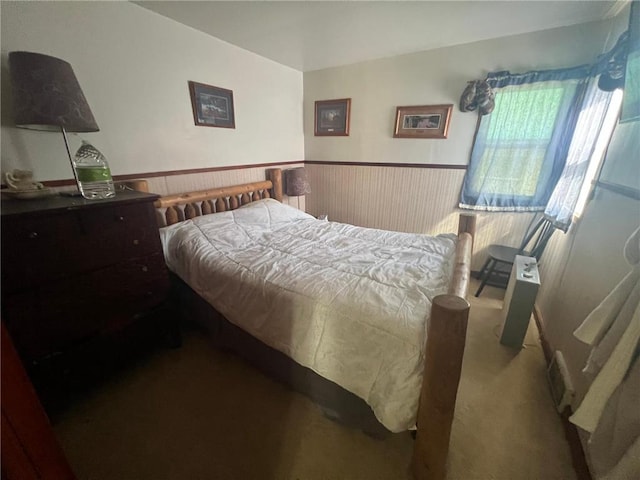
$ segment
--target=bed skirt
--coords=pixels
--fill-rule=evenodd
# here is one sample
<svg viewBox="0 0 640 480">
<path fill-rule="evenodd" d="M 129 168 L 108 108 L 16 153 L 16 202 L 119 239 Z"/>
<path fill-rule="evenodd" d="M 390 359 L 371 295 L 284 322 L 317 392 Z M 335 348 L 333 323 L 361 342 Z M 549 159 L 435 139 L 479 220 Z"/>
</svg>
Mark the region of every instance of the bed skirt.
<svg viewBox="0 0 640 480">
<path fill-rule="evenodd" d="M 319 375 L 312 370 L 302 366 L 281 352 L 270 347 L 227 320 L 177 276 L 171 273 L 173 300 L 177 302 L 182 323 L 193 322 L 205 328 L 209 333 L 214 345 L 221 349 L 232 351 L 272 378 L 307 396 L 320 406 L 326 416 L 346 426 L 359 429 L 371 436 L 381 439 L 392 433 L 377 420 L 372 410 L 365 401 L 331 381 Z"/>
</svg>

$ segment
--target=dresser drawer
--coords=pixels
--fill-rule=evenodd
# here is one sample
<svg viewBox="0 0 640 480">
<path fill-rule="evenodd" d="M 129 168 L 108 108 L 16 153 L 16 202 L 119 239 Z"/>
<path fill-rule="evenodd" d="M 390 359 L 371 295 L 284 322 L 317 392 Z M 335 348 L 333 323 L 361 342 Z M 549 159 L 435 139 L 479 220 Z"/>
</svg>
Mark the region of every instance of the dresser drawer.
<svg viewBox="0 0 640 480">
<path fill-rule="evenodd" d="M 122 205 L 90 211 L 79 211 L 79 219 L 84 232 L 83 244 L 81 247 L 80 258 L 87 268 L 95 268 L 120 262 L 124 259 L 148 256 L 161 252 L 161 246 L 153 209 L 149 203 L 138 205 Z"/>
<path fill-rule="evenodd" d="M 76 247 L 79 239 L 83 234 L 80 224 L 75 215 L 53 215 L 45 216 L 2 219 L 2 284 L 3 292 L 8 293 L 55 279 L 77 270 L 80 266 L 76 260 Z"/>
<path fill-rule="evenodd" d="M 168 273 L 164 262 L 153 202 L 158 196 L 137 192 L 118 192 L 115 199 L 96 201 L 56 196 L 30 202 L 2 201 L 2 317 L 14 340 L 16 346 L 26 361 L 33 361 L 70 350 L 128 325 L 164 302 L 169 288 Z"/>
<path fill-rule="evenodd" d="M 153 210 L 150 204 L 135 204 L 66 212 L 44 216 L 3 219 L 2 242 L 2 274 L 3 288 L 10 292 L 42 285 L 46 283 L 104 267 L 127 259 L 148 256 L 162 251 Z"/>
<path fill-rule="evenodd" d="M 97 291 L 98 297 L 106 310 L 122 312 L 126 315 L 133 315 L 151 308 L 166 300 L 170 286 L 168 273 L 162 253 L 137 259 L 110 267 L 103 271 L 99 278 L 95 278 L 95 283 L 101 285 Z M 105 328 L 111 329 L 117 328 L 122 319 L 113 315 Z"/>
<path fill-rule="evenodd" d="M 103 332 L 120 329 L 131 322 L 135 315 L 158 305 L 166 299 L 169 288 L 169 279 L 162 255 L 155 255 L 96 271 L 61 282 L 55 282 L 31 291 L 5 296 L 2 307 L 3 318 L 21 354 L 31 361 L 48 354 L 67 349 L 84 339 Z"/>
<path fill-rule="evenodd" d="M 95 335 L 103 329 L 106 321 L 103 310 L 96 303 L 92 292 L 94 287 L 88 278 L 78 278 L 65 282 L 54 282 L 49 286 L 8 296 L 3 299 L 2 309 L 4 321 L 14 340 L 14 344 L 25 360 L 30 361 L 62 351 L 87 338 Z"/>
</svg>

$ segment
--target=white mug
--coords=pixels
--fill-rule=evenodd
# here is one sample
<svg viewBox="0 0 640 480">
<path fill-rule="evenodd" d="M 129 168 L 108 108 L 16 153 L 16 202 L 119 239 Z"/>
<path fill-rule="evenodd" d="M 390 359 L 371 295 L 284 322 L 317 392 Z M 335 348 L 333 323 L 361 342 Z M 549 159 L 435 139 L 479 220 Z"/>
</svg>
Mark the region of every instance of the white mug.
<svg viewBox="0 0 640 480">
<path fill-rule="evenodd" d="M 43 183 L 33 181 L 33 172 L 29 170 L 23 170 L 15 169 L 11 172 L 7 172 L 5 175 L 5 179 L 10 189 L 19 191 L 30 190 L 34 190 L 43 189 Z"/>
</svg>

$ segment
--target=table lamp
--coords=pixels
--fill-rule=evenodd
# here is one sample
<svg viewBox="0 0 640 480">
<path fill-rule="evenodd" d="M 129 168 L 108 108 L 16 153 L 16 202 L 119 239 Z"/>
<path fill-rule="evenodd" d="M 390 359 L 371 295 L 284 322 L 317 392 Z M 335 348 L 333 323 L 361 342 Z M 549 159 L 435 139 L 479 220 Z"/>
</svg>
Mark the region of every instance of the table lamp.
<svg viewBox="0 0 640 480">
<path fill-rule="evenodd" d="M 306 171 L 304 167 L 296 168 L 285 170 L 285 191 L 288 196 L 302 196 L 311 193 L 310 185 L 307 176 Z"/>
<path fill-rule="evenodd" d="M 73 173 L 77 184 L 78 180 L 67 138 L 66 132 L 97 132 L 99 128 L 78 82 L 71 66 L 68 62 L 51 56 L 32 52 L 17 51 L 9 53 L 9 67 L 13 93 L 15 122 L 17 127 L 35 130 L 50 131 L 61 131 Z"/>
</svg>

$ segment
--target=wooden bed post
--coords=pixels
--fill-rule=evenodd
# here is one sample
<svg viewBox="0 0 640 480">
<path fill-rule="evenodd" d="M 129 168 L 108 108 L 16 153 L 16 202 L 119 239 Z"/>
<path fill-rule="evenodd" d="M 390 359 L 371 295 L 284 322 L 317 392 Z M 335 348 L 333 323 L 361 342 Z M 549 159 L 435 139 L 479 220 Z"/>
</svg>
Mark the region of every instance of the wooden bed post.
<svg viewBox="0 0 640 480">
<path fill-rule="evenodd" d="M 466 300 L 458 296 L 449 294 L 436 297 L 433 302 L 428 331 L 425 359 L 425 368 L 417 420 L 418 429 L 414 446 L 411 469 L 416 480 L 444 480 L 446 476 L 446 468 L 450 437 L 461 370 L 470 305 Z"/>
<path fill-rule="evenodd" d="M 274 199 L 282 203 L 283 197 L 283 189 L 282 170 L 278 168 L 274 168 L 272 169 L 267 169 L 267 175 L 268 179 L 272 181 L 273 187 L 273 191 Z"/>
<path fill-rule="evenodd" d="M 438 296 L 433 300 L 427 335 L 424 372 L 417 418 L 417 431 L 411 464 L 412 473 L 416 480 L 445 480 L 451 428 L 453 420 L 466 340 L 466 334 L 470 305 L 466 298 L 469 284 L 473 237 L 475 233 L 476 217 L 472 214 L 460 214 L 454 269 L 448 294 Z"/>
<path fill-rule="evenodd" d="M 473 237 L 475 237 L 476 225 L 476 218 L 477 218 L 475 214 L 465 213 L 461 213 L 459 216 L 458 235 L 465 233 L 469 233 Z"/>
</svg>

